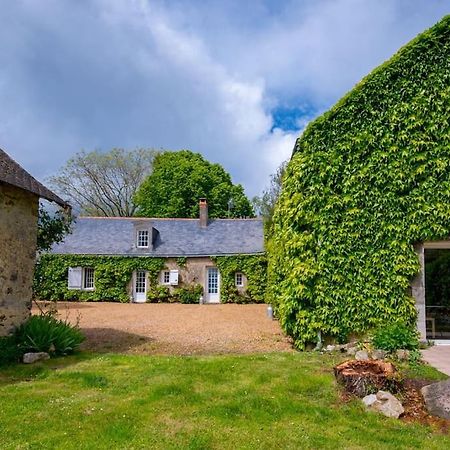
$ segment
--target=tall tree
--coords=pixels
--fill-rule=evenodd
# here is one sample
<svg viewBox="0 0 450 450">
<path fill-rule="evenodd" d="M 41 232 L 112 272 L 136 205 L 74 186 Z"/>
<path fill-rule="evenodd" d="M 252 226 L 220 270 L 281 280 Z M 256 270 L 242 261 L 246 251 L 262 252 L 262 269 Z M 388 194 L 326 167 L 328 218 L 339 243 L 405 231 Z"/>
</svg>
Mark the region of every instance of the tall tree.
<svg viewBox="0 0 450 450">
<path fill-rule="evenodd" d="M 143 180 L 151 173 L 153 160 L 158 151 L 141 148 L 129 151 L 121 148 L 115 148 L 107 152 L 94 151 L 87 153 L 82 151 L 69 160 L 58 175 L 50 178 L 50 182 L 55 190 L 57 191 L 84 215 L 97 216 L 131 216 L 135 214 L 136 207 L 133 201 L 133 197 Z"/>
<path fill-rule="evenodd" d="M 238 217 L 254 217 L 253 209 L 240 184 L 234 185 L 230 176 L 221 165 L 211 163 L 203 158 L 200 154 L 185 150 L 174 152 L 164 152 L 155 156 L 152 173 L 145 180 L 136 194 L 134 199 L 138 209 L 138 215 L 150 217 L 198 217 L 199 211 L 199 198 L 204 197 L 208 199 L 209 207 L 209 216 L 213 218 Z"/>
<path fill-rule="evenodd" d="M 284 161 L 277 169 L 275 173 L 271 175 L 269 186 L 263 192 L 261 196 L 257 196 L 252 199 L 253 206 L 257 214 L 263 218 L 266 226 L 266 231 L 270 233 L 270 231 L 275 205 L 281 192 L 282 186 L 282 180 L 288 161 Z"/>
<path fill-rule="evenodd" d="M 61 209 L 52 212 L 41 203 L 39 206 L 37 243 L 37 251 L 40 252 L 49 251 L 54 243 L 58 243 L 64 240 L 65 235 L 71 232 L 71 227 L 73 220 L 70 208 L 65 210 Z"/>
</svg>

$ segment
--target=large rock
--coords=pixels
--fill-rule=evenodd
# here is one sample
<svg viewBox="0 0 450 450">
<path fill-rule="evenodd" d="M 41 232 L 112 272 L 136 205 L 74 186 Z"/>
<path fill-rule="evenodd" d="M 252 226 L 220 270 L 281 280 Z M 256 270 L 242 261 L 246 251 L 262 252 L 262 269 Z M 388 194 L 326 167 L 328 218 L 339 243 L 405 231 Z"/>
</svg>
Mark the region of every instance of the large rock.
<svg viewBox="0 0 450 450">
<path fill-rule="evenodd" d="M 446 419 L 450 419 L 450 379 L 432 384 L 422 388 L 421 391 L 425 401 L 427 409 L 430 414 L 438 416 Z"/>
<path fill-rule="evenodd" d="M 23 363 L 27 364 L 31 364 L 37 362 L 37 361 L 46 360 L 50 359 L 50 355 L 48 353 L 44 352 L 31 352 L 29 353 L 25 353 L 23 356 Z"/>
<path fill-rule="evenodd" d="M 364 361 L 369 360 L 369 356 L 367 351 L 363 350 L 358 350 L 355 355 L 355 359 L 358 360 Z"/>
<path fill-rule="evenodd" d="M 404 413 L 404 409 L 402 405 L 398 399 L 389 392 L 380 390 L 377 394 L 371 394 L 367 396 L 362 399 L 363 402 L 369 410 L 373 411 L 378 412 L 388 417 L 397 418 Z"/>
</svg>

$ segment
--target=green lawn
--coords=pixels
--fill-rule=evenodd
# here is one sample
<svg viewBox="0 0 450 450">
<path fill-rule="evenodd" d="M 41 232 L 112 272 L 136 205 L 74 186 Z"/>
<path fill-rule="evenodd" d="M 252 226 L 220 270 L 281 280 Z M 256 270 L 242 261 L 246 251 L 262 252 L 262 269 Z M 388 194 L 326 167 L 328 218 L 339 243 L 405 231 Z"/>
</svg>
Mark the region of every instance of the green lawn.
<svg viewBox="0 0 450 450">
<path fill-rule="evenodd" d="M 39 365 L 0 369 L 0 449 L 150 449 L 201 448 L 262 449 L 381 449 L 446 449 L 450 448 L 450 437 L 434 433 L 428 428 L 366 413 L 358 401 L 342 404 L 331 371 L 337 357 L 304 353 L 239 356 L 175 357 L 82 354 L 67 358 L 48 361 Z"/>
</svg>

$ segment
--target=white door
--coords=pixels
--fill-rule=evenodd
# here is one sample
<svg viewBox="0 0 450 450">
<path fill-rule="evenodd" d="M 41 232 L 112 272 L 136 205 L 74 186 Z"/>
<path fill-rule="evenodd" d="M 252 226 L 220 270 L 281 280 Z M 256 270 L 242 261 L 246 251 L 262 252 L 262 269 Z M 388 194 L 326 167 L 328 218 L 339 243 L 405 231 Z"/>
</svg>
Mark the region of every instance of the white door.
<svg viewBox="0 0 450 450">
<path fill-rule="evenodd" d="M 135 272 L 134 295 L 134 302 L 138 303 L 142 303 L 146 302 L 147 282 L 147 280 L 146 271 L 145 271 L 140 270 Z"/>
<path fill-rule="evenodd" d="M 206 303 L 220 303 L 220 274 L 217 268 L 213 267 L 208 267 L 206 275 L 205 300 Z"/>
</svg>

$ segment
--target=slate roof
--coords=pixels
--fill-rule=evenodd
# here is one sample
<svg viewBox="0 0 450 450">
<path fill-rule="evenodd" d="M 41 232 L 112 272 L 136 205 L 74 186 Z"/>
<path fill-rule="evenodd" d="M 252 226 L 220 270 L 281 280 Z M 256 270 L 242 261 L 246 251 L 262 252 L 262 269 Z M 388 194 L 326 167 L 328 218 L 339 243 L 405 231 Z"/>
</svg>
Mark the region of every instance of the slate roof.
<svg viewBox="0 0 450 450">
<path fill-rule="evenodd" d="M 55 202 L 64 207 L 69 205 L 38 181 L 9 156 L 9 155 L 0 148 L 0 181 L 20 188 L 35 194 L 44 199 Z"/>
<path fill-rule="evenodd" d="M 264 237 L 262 219 L 218 219 L 210 220 L 207 227 L 200 227 L 198 219 L 122 218 L 105 218 L 83 217 L 78 219 L 74 225 L 72 234 L 66 236 L 65 241 L 54 246 L 51 252 L 57 254 L 69 254 L 135 256 L 173 257 L 188 256 L 212 256 L 242 254 L 260 254 L 264 252 Z M 136 230 L 144 228 L 150 231 L 153 226 L 159 232 L 153 249 L 136 248 Z"/>
</svg>

